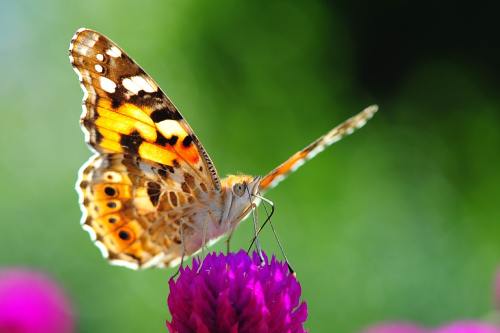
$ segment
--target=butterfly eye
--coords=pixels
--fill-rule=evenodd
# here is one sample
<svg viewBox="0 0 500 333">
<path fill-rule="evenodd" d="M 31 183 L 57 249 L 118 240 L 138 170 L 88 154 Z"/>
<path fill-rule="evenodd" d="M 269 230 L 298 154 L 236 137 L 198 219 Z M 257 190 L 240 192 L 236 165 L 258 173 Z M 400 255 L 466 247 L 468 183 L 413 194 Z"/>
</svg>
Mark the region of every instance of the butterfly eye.
<svg viewBox="0 0 500 333">
<path fill-rule="evenodd" d="M 245 191 L 245 184 L 243 183 L 236 183 L 233 187 L 233 193 L 238 196 L 240 197 L 243 196 L 243 195 Z"/>
</svg>

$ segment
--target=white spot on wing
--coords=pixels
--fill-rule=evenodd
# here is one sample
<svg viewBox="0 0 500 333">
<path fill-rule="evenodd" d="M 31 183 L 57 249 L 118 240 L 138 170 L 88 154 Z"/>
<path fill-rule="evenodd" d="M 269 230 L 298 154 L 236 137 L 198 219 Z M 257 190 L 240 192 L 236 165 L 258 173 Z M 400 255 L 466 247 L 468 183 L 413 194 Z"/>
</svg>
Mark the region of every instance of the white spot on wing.
<svg viewBox="0 0 500 333">
<path fill-rule="evenodd" d="M 300 167 L 305 163 L 305 160 L 303 159 L 301 159 L 296 162 L 296 163 L 292 165 L 291 170 L 292 172 L 296 170 Z"/>
<path fill-rule="evenodd" d="M 106 49 L 106 54 L 110 55 L 108 56 L 114 57 L 116 58 L 121 56 L 121 52 L 117 47 L 113 45 L 107 51 Z"/>
<path fill-rule="evenodd" d="M 116 84 L 114 82 L 107 78 L 102 76 L 99 78 L 100 82 L 101 88 L 105 91 L 109 93 L 114 93 L 116 88 Z"/>
<path fill-rule="evenodd" d="M 280 182 L 285 179 L 285 176 L 283 175 L 279 175 L 277 176 L 276 176 L 274 180 L 272 182 L 271 187 L 274 187 L 275 186 Z"/>
<path fill-rule="evenodd" d="M 322 152 L 325 148 L 325 146 L 321 144 L 316 147 L 308 154 L 308 158 L 311 159 L 317 155 L 318 153 Z M 339 140 L 338 139 L 337 137 L 336 140 L 333 140 L 332 143 Z"/>
<path fill-rule="evenodd" d="M 97 64 L 94 66 L 96 71 L 100 73 L 104 72 L 103 71 L 103 67 L 101 65 Z"/>
<path fill-rule="evenodd" d="M 91 37 L 87 40 L 89 44 L 90 49 L 91 48 L 94 47 L 95 44 L 99 38 L 99 35 L 95 34 L 97 33 L 93 33 L 89 36 Z"/>
<path fill-rule="evenodd" d="M 120 173 L 113 171 L 108 171 L 104 173 L 103 178 L 104 179 L 108 182 L 111 182 L 118 183 L 122 181 L 122 177 Z"/>
<path fill-rule="evenodd" d="M 131 92 L 135 94 L 136 94 L 141 90 L 151 93 L 157 91 L 157 87 L 149 78 L 145 78 L 142 76 L 134 76 L 132 77 L 123 79 L 122 83 L 125 88 Z"/>
<path fill-rule="evenodd" d="M 125 78 L 127 79 L 123 79 L 122 82 L 123 85 L 126 89 L 134 94 L 137 94 L 140 89 L 130 78 Z"/>
<path fill-rule="evenodd" d="M 170 138 L 172 135 L 176 135 L 179 137 L 183 137 L 187 134 L 185 130 L 183 129 L 178 121 L 167 119 L 169 120 L 164 120 L 158 123 L 157 125 L 158 129 L 162 135 L 163 134 L 166 138 Z"/>
<path fill-rule="evenodd" d="M 99 61 L 103 61 L 104 60 L 104 56 L 103 55 L 99 53 L 99 54 L 96 55 L 96 59 Z"/>
</svg>

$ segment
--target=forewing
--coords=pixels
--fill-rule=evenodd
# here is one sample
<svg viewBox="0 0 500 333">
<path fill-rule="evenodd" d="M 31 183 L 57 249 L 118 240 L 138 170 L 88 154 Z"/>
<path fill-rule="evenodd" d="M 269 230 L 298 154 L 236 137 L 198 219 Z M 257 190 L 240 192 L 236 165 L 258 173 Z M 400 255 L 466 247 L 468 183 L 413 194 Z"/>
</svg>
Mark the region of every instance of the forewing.
<svg viewBox="0 0 500 333">
<path fill-rule="evenodd" d="M 340 140 L 344 137 L 351 134 L 356 130 L 364 126 L 369 119 L 377 112 L 378 107 L 374 105 L 368 107 L 356 115 L 350 118 L 328 132 L 303 149 L 293 155 L 287 160 L 264 177 L 260 183 L 259 190 L 263 192 L 275 186 L 289 174 L 296 170 L 306 162 L 306 161 L 311 159 L 330 145 Z"/>
<path fill-rule="evenodd" d="M 220 181 L 212 162 L 193 131 L 173 104 L 152 79 L 121 49 L 106 37 L 92 30 L 79 29 L 70 43 L 70 60 L 79 78 L 84 91 L 83 110 L 81 121 L 88 143 L 99 153 L 123 153 L 140 157 L 146 162 L 158 163 L 168 167 L 174 167 L 179 164 L 186 165 L 197 178 L 209 180 L 206 182 L 210 189 L 220 190 Z"/>
</svg>

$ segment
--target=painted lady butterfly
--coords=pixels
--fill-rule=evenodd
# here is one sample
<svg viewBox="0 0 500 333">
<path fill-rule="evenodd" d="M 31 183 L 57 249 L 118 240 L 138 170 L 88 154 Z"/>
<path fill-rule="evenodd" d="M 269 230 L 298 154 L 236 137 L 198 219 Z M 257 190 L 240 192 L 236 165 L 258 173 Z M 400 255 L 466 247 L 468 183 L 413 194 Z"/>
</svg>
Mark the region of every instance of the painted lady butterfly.
<svg viewBox="0 0 500 333">
<path fill-rule="evenodd" d="M 371 106 L 349 119 L 292 156 L 285 162 L 265 176 L 231 175 L 221 180 L 211 160 L 193 131 L 173 104 L 152 79 L 118 46 L 100 33 L 86 29 L 79 29 L 71 40 L 69 51 L 70 61 L 79 78 L 84 93 L 81 123 L 87 142 L 95 153 L 81 168 L 77 185 L 83 214 L 82 224 L 102 253 L 111 263 L 132 268 L 176 266 L 183 256 L 191 255 L 210 242 L 232 233 L 241 220 L 248 215 L 256 198 L 253 194 L 261 193 L 274 186 L 287 175 L 330 145 L 363 126 L 377 110 L 377 106 Z"/>
</svg>

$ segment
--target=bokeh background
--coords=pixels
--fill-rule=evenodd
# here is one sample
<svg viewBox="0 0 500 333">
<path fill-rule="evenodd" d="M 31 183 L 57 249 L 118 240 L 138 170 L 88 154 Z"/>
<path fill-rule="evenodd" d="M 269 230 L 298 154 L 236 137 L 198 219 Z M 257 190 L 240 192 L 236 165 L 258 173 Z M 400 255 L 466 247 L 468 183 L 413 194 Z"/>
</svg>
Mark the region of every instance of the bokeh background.
<svg viewBox="0 0 500 333">
<path fill-rule="evenodd" d="M 311 332 L 355 332 L 379 320 L 410 320 L 429 326 L 460 318 L 482 318 L 492 308 L 491 287 L 494 272 L 500 263 L 500 121 L 498 28 L 496 18 L 498 4 L 460 5 L 452 1 L 428 2 L 389 1 L 370 2 L 189 0 L 185 1 L 64 1 L 1 1 L 0 6 L 1 111 L 0 130 L 0 266 L 30 266 L 49 273 L 65 287 L 74 304 L 79 332 L 166 332 L 168 280 L 175 270 L 150 270 L 138 272 L 108 265 L 79 226 L 80 213 L 74 188 L 78 168 L 90 155 L 78 123 L 82 93 L 67 56 L 67 47 L 74 31 L 83 26 L 101 31 L 115 41 L 149 72 L 179 107 L 210 153 L 221 175 L 238 172 L 262 175 L 333 126 L 372 103 L 380 104 L 380 111 L 366 127 L 318 156 L 266 196 L 276 203 L 275 225 L 301 282 L 310 313 L 307 325 Z M 248 246 L 253 231 L 247 220 L 235 234 L 234 249 Z M 261 238 L 267 252 L 278 252 L 269 228 Z"/>
</svg>

